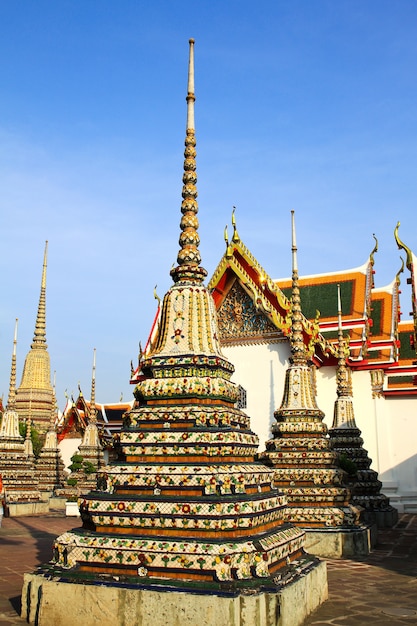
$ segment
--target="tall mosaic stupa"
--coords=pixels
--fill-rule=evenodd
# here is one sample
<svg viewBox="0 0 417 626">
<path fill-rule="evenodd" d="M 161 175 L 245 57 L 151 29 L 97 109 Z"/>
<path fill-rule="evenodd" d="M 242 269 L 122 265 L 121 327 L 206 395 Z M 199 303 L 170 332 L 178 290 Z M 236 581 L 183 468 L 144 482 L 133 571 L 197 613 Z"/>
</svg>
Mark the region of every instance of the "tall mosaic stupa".
<svg viewBox="0 0 417 626">
<path fill-rule="evenodd" d="M 190 40 L 186 132 L 178 265 L 170 271 L 174 283 L 163 298 L 156 339 L 141 358 L 134 408 L 126 414 L 120 436 L 121 460 L 102 469 L 97 478 L 98 489 L 79 498 L 83 527 L 63 534 L 54 543 L 54 561 L 37 574 L 26 576 L 22 599 L 23 613 L 29 623 L 74 625 L 79 623 L 108 625 L 138 623 L 168 626 L 176 624 L 204 624 L 220 626 L 263 626 L 302 623 L 305 617 L 327 597 L 325 565 L 303 551 L 305 532 L 286 521 L 286 499 L 274 485 L 274 472 L 254 460 L 259 438 L 251 431 L 249 417 L 235 406 L 239 391 L 231 379 L 234 368 L 221 353 L 217 335 L 217 320 L 212 296 L 203 283 L 207 273 L 201 265 L 199 248 L 194 106 L 194 40 Z"/>
<path fill-rule="evenodd" d="M 49 428 L 51 412 L 54 406 L 54 396 L 51 378 L 50 357 L 47 349 L 46 336 L 46 288 L 47 254 L 48 242 L 46 242 L 44 254 L 42 275 L 40 295 L 33 339 L 30 350 L 26 356 L 20 385 L 17 390 L 16 403 L 16 409 L 21 420 L 31 419 L 33 426 L 41 433 L 45 435 Z"/>
<path fill-rule="evenodd" d="M 338 466 L 338 454 L 330 448 L 326 425 L 323 421 L 324 414 L 317 404 L 313 365 L 309 361 L 303 331 L 303 320 L 300 295 L 294 215 L 292 210 L 292 293 L 291 300 L 290 361 L 286 374 L 283 397 L 280 408 L 275 411 L 276 422 L 272 428 L 273 438 L 266 443 L 266 450 L 259 457 L 275 470 L 275 482 L 288 498 L 287 520 L 307 531 L 307 548 L 314 553 L 325 557 L 369 553 L 371 539 L 367 529 L 359 524 L 360 510 L 350 504 L 351 492 L 344 484 L 344 471 Z"/>
</svg>

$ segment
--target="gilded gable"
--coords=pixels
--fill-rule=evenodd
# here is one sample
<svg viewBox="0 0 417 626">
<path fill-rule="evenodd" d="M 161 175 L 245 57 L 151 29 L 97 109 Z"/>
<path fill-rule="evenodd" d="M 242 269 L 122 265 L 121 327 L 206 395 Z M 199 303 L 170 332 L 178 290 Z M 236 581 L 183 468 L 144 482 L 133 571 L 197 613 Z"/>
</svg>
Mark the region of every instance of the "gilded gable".
<svg viewBox="0 0 417 626">
<path fill-rule="evenodd" d="M 282 335 L 277 328 L 272 324 L 265 314 L 257 309 L 254 304 L 252 299 L 243 288 L 237 279 L 235 280 L 227 295 L 218 310 L 218 322 L 221 341 L 225 343 L 256 340 L 270 340 Z"/>
</svg>

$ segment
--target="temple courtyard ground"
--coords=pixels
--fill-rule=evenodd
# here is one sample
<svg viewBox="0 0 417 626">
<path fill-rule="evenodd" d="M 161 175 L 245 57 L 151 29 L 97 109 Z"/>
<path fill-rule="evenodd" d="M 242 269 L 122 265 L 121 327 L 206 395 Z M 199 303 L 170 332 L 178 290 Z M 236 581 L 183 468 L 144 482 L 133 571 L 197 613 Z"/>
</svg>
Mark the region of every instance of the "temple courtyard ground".
<svg viewBox="0 0 417 626">
<path fill-rule="evenodd" d="M 326 625 L 355 626 L 374 624 L 378 626 L 406 625 L 417 624 L 417 515 L 401 514 L 395 528 L 378 531 L 378 544 L 369 556 L 352 559 L 327 560 L 329 591 L 329 600 L 305 621 L 305 626 L 322 626 Z M 61 511 L 45 516 L 3 518 L 0 530 L 0 626 L 7 626 L 27 623 L 19 617 L 24 572 L 33 572 L 39 564 L 49 561 L 52 556 L 52 544 L 55 537 L 65 531 L 80 525 L 79 518 L 64 517 Z"/>
</svg>

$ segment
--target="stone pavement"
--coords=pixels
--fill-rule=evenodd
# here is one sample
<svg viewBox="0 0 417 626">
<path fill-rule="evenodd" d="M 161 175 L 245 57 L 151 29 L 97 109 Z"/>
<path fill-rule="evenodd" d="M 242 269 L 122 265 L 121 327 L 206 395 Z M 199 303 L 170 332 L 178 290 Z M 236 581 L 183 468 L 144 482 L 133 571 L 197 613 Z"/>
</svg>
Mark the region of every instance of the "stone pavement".
<svg viewBox="0 0 417 626">
<path fill-rule="evenodd" d="M 407 625 L 417 625 L 417 515 L 402 514 L 397 525 L 392 529 L 383 530 L 378 532 L 378 544 L 370 556 L 364 558 L 328 560 L 329 600 L 307 619 L 304 626 L 361 626 L 373 624 L 378 626 Z M 52 540 L 64 531 L 80 525 L 79 518 L 64 517 L 61 512 L 47 516 L 4 518 L 0 531 L 0 626 L 9 626 L 27 623 L 19 617 L 23 574 L 34 570 L 38 564 L 49 561 L 52 556 Z"/>
</svg>

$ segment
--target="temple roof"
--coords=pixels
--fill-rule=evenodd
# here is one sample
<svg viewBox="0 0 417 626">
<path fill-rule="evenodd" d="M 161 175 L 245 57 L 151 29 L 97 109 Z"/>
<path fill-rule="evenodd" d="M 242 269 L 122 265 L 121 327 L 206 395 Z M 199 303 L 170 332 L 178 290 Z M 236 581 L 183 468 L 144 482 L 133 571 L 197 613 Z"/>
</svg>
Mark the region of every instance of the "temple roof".
<svg viewBox="0 0 417 626">
<path fill-rule="evenodd" d="M 220 328 L 221 338 L 224 343 L 247 343 L 251 341 L 279 340 L 289 336 L 291 325 L 291 314 L 290 293 L 285 294 L 281 287 L 268 274 L 243 243 L 237 232 L 235 220 L 233 214 L 233 235 L 230 243 L 225 232 L 226 246 L 226 251 L 215 271 L 208 285 L 212 292 L 217 311 L 237 286 L 252 300 L 255 311 L 261 316 L 265 318 L 265 323 L 257 325 L 262 327 L 259 333 L 246 338 L 238 334 L 234 337 L 224 337 Z M 320 334 L 316 318 L 309 320 L 304 316 L 302 318 L 303 334 L 309 356 L 322 362 L 327 354 L 333 351 L 331 344 Z"/>
<path fill-rule="evenodd" d="M 386 388 L 417 392 L 416 380 L 408 371 L 410 367 L 417 374 L 415 349 L 416 345 L 417 309 L 416 305 L 417 281 L 414 271 L 417 261 L 412 252 L 398 239 L 398 225 L 395 235 L 399 246 L 407 250 L 407 266 L 411 275 L 407 282 L 412 285 L 412 309 L 413 321 L 401 323 L 400 294 L 400 277 L 403 267 L 398 271 L 391 283 L 384 287 L 374 288 L 374 255 L 378 247 L 377 243 L 365 262 L 355 268 L 299 277 L 298 281 L 302 307 L 304 341 L 310 357 L 318 365 L 336 365 L 336 359 L 338 330 L 337 291 L 339 284 L 343 305 L 341 319 L 343 331 L 349 340 L 350 355 L 348 362 L 353 369 L 372 369 L 381 368 L 389 375 L 385 384 Z M 290 330 L 290 312 L 291 278 L 272 279 L 242 241 L 237 232 L 235 219 L 232 215 L 233 235 L 230 242 L 225 232 L 226 250 L 209 283 L 220 319 L 220 337 L 223 345 L 244 345 L 256 342 L 282 341 L 288 338 Z M 401 381 L 399 367 L 406 367 Z M 394 377 L 393 369 L 399 374 Z M 262 324 L 257 318 L 263 319 Z"/>
<path fill-rule="evenodd" d="M 82 437 L 89 422 L 90 408 L 90 402 L 80 393 L 77 399 L 68 402 L 57 428 L 58 432 L 58 440 L 62 441 L 64 438 L 73 436 Z M 133 400 L 129 402 L 108 403 L 104 404 L 95 401 L 94 405 L 97 412 L 96 418 L 99 431 L 103 434 L 104 438 L 111 438 L 113 434 L 119 431 L 122 426 L 124 414 L 132 408 Z"/>
</svg>

